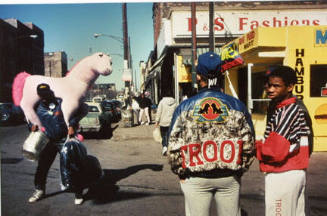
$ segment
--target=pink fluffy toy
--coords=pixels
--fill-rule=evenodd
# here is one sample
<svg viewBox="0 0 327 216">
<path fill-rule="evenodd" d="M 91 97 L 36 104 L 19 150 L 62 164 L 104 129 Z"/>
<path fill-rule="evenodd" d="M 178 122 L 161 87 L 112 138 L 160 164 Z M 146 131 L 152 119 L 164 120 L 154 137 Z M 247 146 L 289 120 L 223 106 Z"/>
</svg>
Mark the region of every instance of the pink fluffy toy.
<svg viewBox="0 0 327 216">
<path fill-rule="evenodd" d="M 88 90 L 93 84 L 100 74 L 106 76 L 112 74 L 112 61 L 111 57 L 102 53 L 94 53 L 94 54 L 86 57 L 77 63 L 65 77 L 59 78 L 49 77 L 38 75 L 31 75 L 25 72 L 21 72 L 15 77 L 12 88 L 12 93 L 13 101 L 16 106 L 21 106 L 27 120 L 40 128 L 43 127 L 34 109 L 35 104 L 40 100 L 39 96 L 37 94 L 37 86 L 42 83 L 48 84 L 56 97 L 62 98 L 62 105 L 61 103 L 64 118 L 68 128 L 70 118 L 75 110 L 76 110 L 85 97 Z"/>
</svg>

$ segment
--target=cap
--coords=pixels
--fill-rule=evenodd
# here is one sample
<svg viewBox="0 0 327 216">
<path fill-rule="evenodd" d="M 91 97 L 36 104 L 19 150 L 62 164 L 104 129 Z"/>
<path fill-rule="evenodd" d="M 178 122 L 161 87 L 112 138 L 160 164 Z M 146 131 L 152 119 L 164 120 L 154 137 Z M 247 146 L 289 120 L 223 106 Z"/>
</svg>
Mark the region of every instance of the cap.
<svg viewBox="0 0 327 216">
<path fill-rule="evenodd" d="M 198 64 L 196 68 L 197 74 L 210 78 L 217 77 L 221 75 L 221 57 L 217 54 L 213 52 L 207 52 L 199 56 L 198 60 Z"/>
<path fill-rule="evenodd" d="M 46 98 L 52 95 L 53 95 L 53 91 L 51 90 L 49 85 L 45 83 L 41 83 L 43 84 L 39 84 L 37 87 L 37 94 L 42 98 Z"/>
</svg>

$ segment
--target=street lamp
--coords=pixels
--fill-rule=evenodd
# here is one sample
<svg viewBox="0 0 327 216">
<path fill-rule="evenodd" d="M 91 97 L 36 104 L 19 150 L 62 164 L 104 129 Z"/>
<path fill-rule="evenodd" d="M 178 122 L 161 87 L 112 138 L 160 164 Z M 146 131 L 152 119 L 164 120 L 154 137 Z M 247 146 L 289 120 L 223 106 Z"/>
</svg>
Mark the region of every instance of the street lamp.
<svg viewBox="0 0 327 216">
<path fill-rule="evenodd" d="M 130 42 L 128 39 L 128 53 L 127 57 L 128 57 L 126 64 L 124 61 L 124 67 L 123 78 L 125 82 L 126 80 L 127 79 L 131 79 L 132 76 L 130 72 L 130 68 L 132 68 L 131 56 L 130 47 Z M 100 33 L 95 33 L 93 34 L 94 38 L 97 38 L 103 36 L 111 38 L 119 42 L 124 45 L 124 39 L 120 37 L 108 34 Z M 110 54 L 113 55 L 118 55 L 122 57 L 122 55 L 118 54 Z"/>
<path fill-rule="evenodd" d="M 123 38 L 121 38 L 117 36 L 107 34 L 99 33 L 94 33 L 94 38 L 99 38 L 97 37 L 104 36 L 109 37 L 123 44 Z"/>
</svg>

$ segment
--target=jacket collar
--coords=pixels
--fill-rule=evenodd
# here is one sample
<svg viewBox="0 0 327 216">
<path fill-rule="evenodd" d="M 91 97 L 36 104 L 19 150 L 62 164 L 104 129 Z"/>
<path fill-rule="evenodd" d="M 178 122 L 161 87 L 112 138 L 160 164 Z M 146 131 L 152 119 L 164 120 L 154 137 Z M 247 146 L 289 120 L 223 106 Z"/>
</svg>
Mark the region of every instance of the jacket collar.
<svg viewBox="0 0 327 216">
<path fill-rule="evenodd" d="M 295 103 L 296 103 L 296 97 L 293 97 L 286 99 L 281 102 L 277 104 L 276 108 L 281 108 L 288 105 Z"/>
</svg>

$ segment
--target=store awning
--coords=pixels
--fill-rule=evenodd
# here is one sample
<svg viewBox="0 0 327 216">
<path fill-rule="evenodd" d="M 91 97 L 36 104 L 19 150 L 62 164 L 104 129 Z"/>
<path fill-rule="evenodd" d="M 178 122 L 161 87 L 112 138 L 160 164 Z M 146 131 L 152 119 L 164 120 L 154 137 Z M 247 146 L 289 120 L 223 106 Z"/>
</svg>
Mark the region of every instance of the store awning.
<svg viewBox="0 0 327 216">
<path fill-rule="evenodd" d="M 231 44 L 235 44 L 238 48 L 238 51 L 245 63 L 252 63 L 256 66 L 256 70 L 262 70 L 261 66 L 264 67 L 282 62 L 285 57 L 286 49 L 286 39 L 285 35 L 287 30 L 285 27 L 281 28 L 276 28 L 260 27 L 238 38 L 223 46 L 222 50 Z"/>
</svg>

